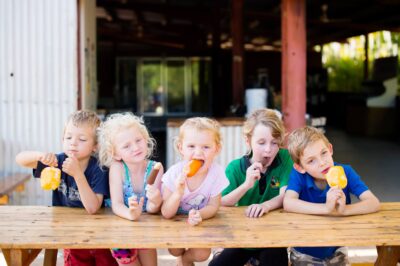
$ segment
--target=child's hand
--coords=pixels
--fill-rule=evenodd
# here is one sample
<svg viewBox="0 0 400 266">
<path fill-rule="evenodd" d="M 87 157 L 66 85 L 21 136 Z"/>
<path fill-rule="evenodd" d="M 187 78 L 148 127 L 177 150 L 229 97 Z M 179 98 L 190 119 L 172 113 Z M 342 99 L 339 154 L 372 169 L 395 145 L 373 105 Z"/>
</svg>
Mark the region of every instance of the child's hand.
<svg viewBox="0 0 400 266">
<path fill-rule="evenodd" d="M 251 165 L 251 167 L 250 165 L 246 171 L 246 179 L 244 183 L 245 186 L 249 189 L 253 187 L 256 180 L 259 180 L 261 176 L 260 173 L 260 169 L 262 169 L 262 164 L 259 162 L 256 162 Z"/>
<path fill-rule="evenodd" d="M 161 203 L 162 199 L 160 191 L 158 188 L 154 187 L 154 185 L 147 185 L 146 188 L 146 197 L 148 198 L 148 202 L 147 204 L 151 203 L 157 206 Z"/>
<path fill-rule="evenodd" d="M 144 202 L 144 198 L 142 197 L 141 196 L 139 203 L 137 200 L 137 196 L 133 196 L 128 199 L 128 206 L 130 214 L 132 220 L 136 220 L 141 215 Z"/>
<path fill-rule="evenodd" d="M 264 215 L 264 214 L 269 212 L 269 208 L 262 204 L 253 204 L 249 206 L 248 206 L 245 212 L 245 214 L 247 217 L 254 218 L 258 218 Z"/>
<path fill-rule="evenodd" d="M 200 212 L 198 210 L 192 209 L 189 211 L 188 218 L 188 223 L 193 226 L 200 224 L 202 222 L 202 218 Z"/>
<path fill-rule="evenodd" d="M 326 205 L 328 213 L 332 213 L 335 209 L 336 207 L 337 201 L 341 195 L 341 189 L 340 189 L 337 187 L 332 187 L 328 190 L 326 198 Z"/>
<path fill-rule="evenodd" d="M 56 167 L 58 166 L 58 163 L 56 155 L 53 153 L 44 153 L 39 159 L 39 161 L 45 165 Z"/>
<path fill-rule="evenodd" d="M 177 177 L 175 181 L 176 191 L 179 195 L 183 196 L 186 185 L 186 175 L 182 174 L 181 175 Z"/>
<path fill-rule="evenodd" d="M 62 166 L 62 171 L 75 178 L 76 177 L 81 173 L 83 173 L 78 160 L 75 156 L 71 154 L 68 158 L 65 159 Z"/>
<path fill-rule="evenodd" d="M 340 214 L 344 214 L 346 207 L 346 196 L 344 192 L 340 189 L 339 196 L 339 198 L 337 200 L 337 212 Z"/>
</svg>

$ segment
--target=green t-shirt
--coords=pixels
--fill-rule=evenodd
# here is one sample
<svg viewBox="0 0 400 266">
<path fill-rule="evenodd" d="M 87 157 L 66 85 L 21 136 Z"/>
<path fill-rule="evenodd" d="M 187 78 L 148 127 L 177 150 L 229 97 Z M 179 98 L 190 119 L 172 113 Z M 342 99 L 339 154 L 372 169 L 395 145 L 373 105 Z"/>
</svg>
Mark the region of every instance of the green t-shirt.
<svg viewBox="0 0 400 266">
<path fill-rule="evenodd" d="M 260 195 L 259 185 L 259 181 L 256 181 L 253 187 L 246 192 L 236 205 L 239 206 L 248 206 L 252 204 L 262 203 L 279 195 L 280 188 L 288 184 L 289 175 L 293 167 L 293 162 L 287 150 L 285 149 L 280 149 L 274 160 L 265 173 L 266 183 L 266 188 L 263 194 Z M 223 196 L 227 195 L 241 185 L 246 180 L 246 171 L 249 165 L 249 160 L 247 156 L 242 157 L 232 161 L 227 167 L 225 172 L 227 177 L 230 182 L 229 186 L 222 192 Z"/>
</svg>

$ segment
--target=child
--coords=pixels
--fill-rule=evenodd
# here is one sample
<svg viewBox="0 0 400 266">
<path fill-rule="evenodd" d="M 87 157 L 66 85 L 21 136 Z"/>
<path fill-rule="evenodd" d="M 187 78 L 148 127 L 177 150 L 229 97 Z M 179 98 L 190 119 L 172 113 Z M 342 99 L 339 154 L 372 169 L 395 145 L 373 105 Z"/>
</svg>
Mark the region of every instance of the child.
<svg viewBox="0 0 400 266">
<path fill-rule="evenodd" d="M 53 191 L 52 200 L 53 206 L 61 206 L 85 208 L 89 214 L 94 214 L 101 208 L 103 201 L 103 197 L 109 195 L 107 172 L 102 171 L 96 158 L 92 156 L 97 147 L 96 130 L 100 124 L 100 120 L 94 112 L 86 110 L 80 110 L 71 114 L 66 124 L 62 141 L 63 143 L 63 152 L 58 154 L 36 151 L 23 151 L 16 156 L 16 160 L 19 165 L 33 169 L 34 176 L 39 178 L 43 169 L 48 166 L 58 167 L 62 170 L 60 186 Z M 115 261 L 112 257 L 108 249 L 87 250 L 70 249 L 64 249 L 64 265 L 116 265 Z"/>
<path fill-rule="evenodd" d="M 243 131 L 248 153 L 244 156 L 231 162 L 226 169 L 226 174 L 231 184 L 223 191 L 222 206 L 248 206 L 245 213 L 247 217 L 255 218 L 259 218 L 270 211 L 282 207 L 283 196 L 293 164 L 291 159 L 287 150 L 281 148 L 283 144 L 285 133 L 283 123 L 274 110 L 264 109 L 256 110 L 248 117 L 243 126 Z M 256 258 L 260 261 L 260 265 L 288 265 L 288 257 L 286 248 L 270 248 L 254 249 L 226 248 L 219 255 L 215 256 L 210 265 L 244 265 L 250 258 Z"/>
<path fill-rule="evenodd" d="M 327 183 L 325 175 L 331 166 L 340 165 L 334 162 L 332 157 L 333 151 L 332 145 L 321 131 L 313 127 L 306 126 L 296 130 L 289 135 L 288 142 L 288 148 L 291 156 L 294 162 L 294 168 L 291 173 L 289 182 L 284 200 L 284 209 L 287 211 L 308 214 L 327 215 L 344 216 L 369 213 L 379 211 L 379 201 L 363 182 L 355 171 L 348 165 L 341 165 L 344 169 L 347 178 L 348 184 L 343 190 L 338 187 L 329 187 Z M 344 265 L 348 263 L 346 252 L 338 247 L 322 247 L 304 248 L 296 247 L 291 249 L 290 258 L 293 265 L 305 265 L 305 263 L 316 265 Z M 351 204 L 350 199 L 350 192 L 358 197 L 361 202 Z"/>
<path fill-rule="evenodd" d="M 109 172 L 111 200 L 111 206 L 114 213 L 123 218 L 134 221 L 139 219 L 142 211 L 146 211 L 150 213 L 156 213 L 160 211 L 162 200 L 160 191 L 161 187 L 161 177 L 163 173 L 163 169 L 161 168 L 153 185 L 147 185 L 147 179 L 155 162 L 148 159 L 152 154 L 155 144 L 155 140 L 151 138 L 147 129 L 142 119 L 130 113 L 110 115 L 102 125 L 99 132 L 99 141 L 100 145 L 99 156 L 100 163 L 110 168 Z M 112 249 L 112 252 L 119 265 L 157 265 L 157 254 L 155 249 Z"/>
<path fill-rule="evenodd" d="M 221 191 L 229 184 L 222 167 L 213 161 L 220 151 L 221 147 L 221 142 L 220 127 L 217 121 L 208 118 L 198 117 L 186 119 L 179 129 L 179 134 L 175 142 L 175 147 L 183 157 L 183 161 L 179 162 L 171 167 L 165 174 L 162 179 L 163 185 L 162 189 L 164 202 L 161 209 L 163 216 L 168 219 L 172 218 L 178 213 L 188 214 L 188 223 L 193 226 L 200 224 L 203 220 L 211 218 L 215 215 L 219 208 L 221 197 Z M 193 265 L 193 262 L 206 261 L 209 256 L 211 251 L 209 248 L 169 249 L 170 254 L 178 257 L 178 265 Z M 187 164 L 192 159 L 202 160 L 203 164 L 193 177 L 187 178 L 188 171 Z"/>
</svg>

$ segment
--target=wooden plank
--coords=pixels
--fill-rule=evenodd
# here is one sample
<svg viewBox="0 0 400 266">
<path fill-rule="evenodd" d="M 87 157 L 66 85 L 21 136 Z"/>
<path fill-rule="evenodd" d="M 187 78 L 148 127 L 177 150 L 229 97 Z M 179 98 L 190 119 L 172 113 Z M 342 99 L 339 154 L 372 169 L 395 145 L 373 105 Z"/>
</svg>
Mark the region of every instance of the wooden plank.
<svg viewBox="0 0 400 266">
<path fill-rule="evenodd" d="M 175 248 L 192 247 L 196 248 L 213 247 L 280 247 L 303 246 L 400 246 L 400 203 L 383 203 L 381 211 L 373 214 L 344 217 L 329 217 L 288 213 L 281 210 L 274 211 L 259 219 L 246 218 L 243 207 L 221 208 L 216 217 L 205 221 L 199 226 L 193 227 L 187 224 L 185 216 L 178 216 L 171 220 L 167 220 L 158 215 L 143 214 L 138 221 L 133 222 L 118 217 L 112 214 L 111 209 L 103 210 L 97 215 L 88 215 L 83 209 L 73 208 L 34 206 L 4 206 L 0 208 L 0 248 L 38 249 L 43 248 L 135 248 Z"/>
</svg>

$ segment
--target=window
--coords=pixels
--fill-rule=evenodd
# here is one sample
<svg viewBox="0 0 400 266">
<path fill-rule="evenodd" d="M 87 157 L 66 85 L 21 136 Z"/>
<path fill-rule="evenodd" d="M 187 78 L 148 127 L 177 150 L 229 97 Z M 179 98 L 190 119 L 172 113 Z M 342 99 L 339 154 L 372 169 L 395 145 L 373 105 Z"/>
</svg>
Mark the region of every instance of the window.
<svg viewBox="0 0 400 266">
<path fill-rule="evenodd" d="M 179 115 L 202 114 L 210 113 L 211 105 L 210 97 L 211 83 L 211 60 L 208 58 L 192 57 L 190 58 L 117 58 L 117 85 L 118 99 L 125 103 L 132 102 L 135 103 L 130 105 L 135 107 L 133 111 L 149 115 Z"/>
</svg>

